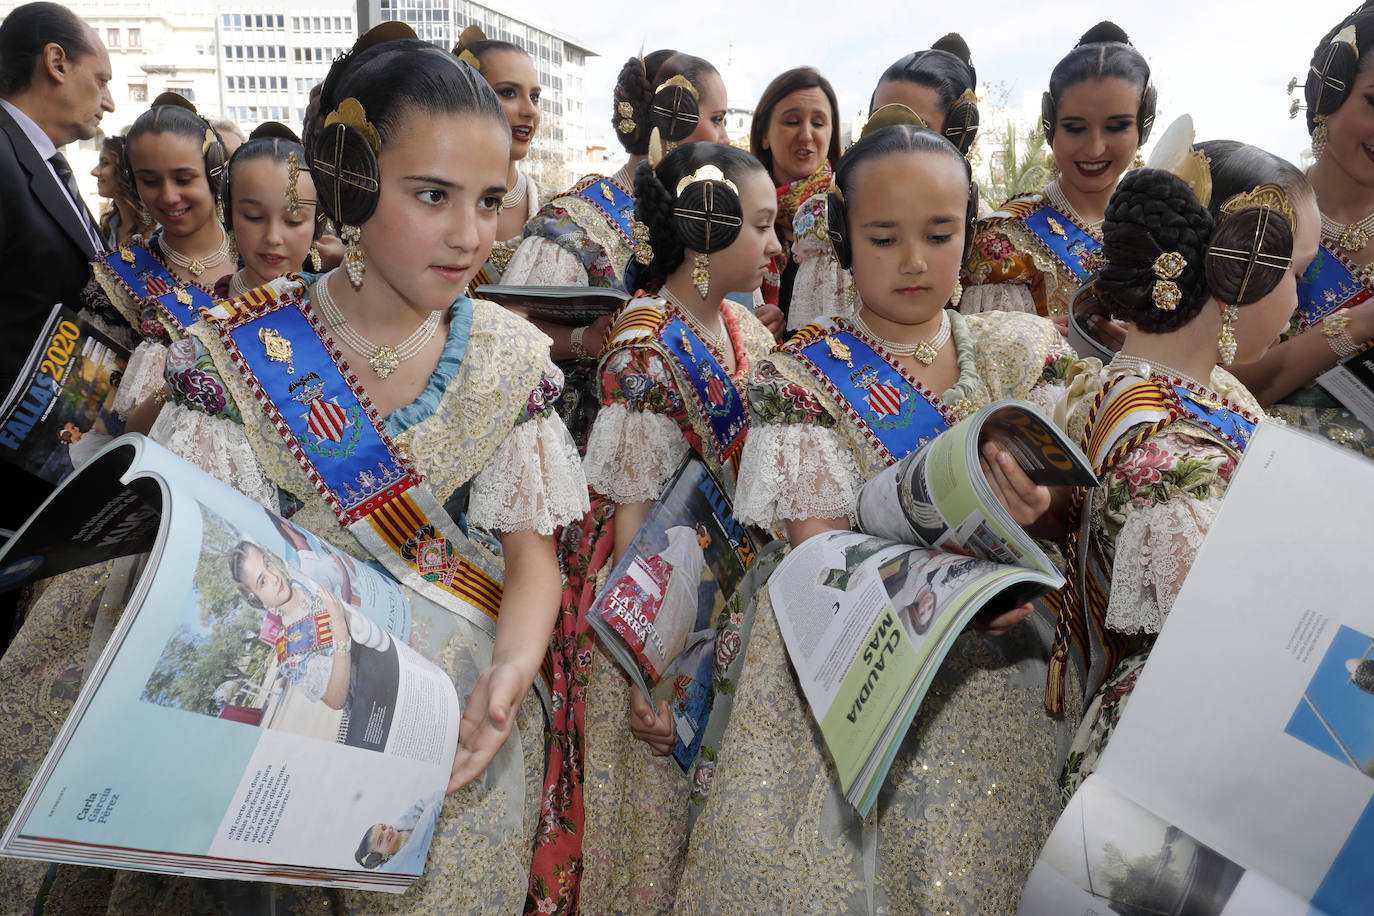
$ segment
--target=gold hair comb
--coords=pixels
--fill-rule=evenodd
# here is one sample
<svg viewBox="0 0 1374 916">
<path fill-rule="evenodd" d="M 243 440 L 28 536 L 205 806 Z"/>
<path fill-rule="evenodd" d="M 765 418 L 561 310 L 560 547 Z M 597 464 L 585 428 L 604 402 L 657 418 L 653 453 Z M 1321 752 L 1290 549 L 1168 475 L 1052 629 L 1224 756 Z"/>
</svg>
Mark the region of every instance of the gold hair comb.
<svg viewBox="0 0 1374 916">
<path fill-rule="evenodd" d="M 338 122 L 353 128 L 362 134 L 375 155 L 379 155 L 381 144 L 379 135 L 374 127 L 367 119 L 363 106 L 356 98 L 351 96 L 344 99 L 335 110 L 328 115 L 325 121 L 326 128 Z"/>
</svg>

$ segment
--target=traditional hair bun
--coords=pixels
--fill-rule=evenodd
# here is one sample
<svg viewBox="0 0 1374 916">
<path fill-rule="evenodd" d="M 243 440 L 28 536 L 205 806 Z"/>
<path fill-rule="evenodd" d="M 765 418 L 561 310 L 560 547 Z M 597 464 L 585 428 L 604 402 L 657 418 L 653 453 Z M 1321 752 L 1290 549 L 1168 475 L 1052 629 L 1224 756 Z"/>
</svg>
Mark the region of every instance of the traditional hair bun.
<svg viewBox="0 0 1374 916">
<path fill-rule="evenodd" d="M 1082 46 L 1087 44 L 1113 42 L 1125 44 L 1131 43 L 1127 34 L 1121 27 L 1110 21 L 1105 20 L 1088 29 L 1080 39 L 1077 46 Z"/>
<path fill-rule="evenodd" d="M 1307 105 L 1306 117 L 1309 133 L 1315 129 L 1318 119 L 1334 113 L 1351 96 L 1359 68 L 1359 27 L 1374 20 L 1374 11 L 1366 4 L 1343 20 L 1326 34 L 1314 50 L 1304 85 L 1304 94 Z"/>
<path fill-rule="evenodd" d="M 700 118 L 699 97 L 698 91 L 686 77 L 676 76 L 661 85 L 653 95 L 649 110 L 648 120 L 651 131 L 657 128 L 663 141 L 680 142 L 696 130 Z"/>
<path fill-rule="evenodd" d="M 653 102 L 654 93 L 645 68 L 645 60 L 633 56 L 622 67 L 613 91 L 613 105 L 612 122 L 618 138 L 623 147 L 632 154 L 642 154 L 647 152 L 650 131 L 649 112 Z"/>
<path fill-rule="evenodd" d="M 1224 217 L 1213 233 L 1206 259 L 1206 277 L 1211 292 L 1223 303 L 1244 306 L 1259 300 L 1272 291 L 1284 277 L 1291 262 L 1275 263 L 1291 257 L 1294 242 L 1293 228 L 1282 213 L 1267 207 L 1247 207 Z"/>
<path fill-rule="evenodd" d="M 280 122 L 268 121 L 261 124 L 250 133 L 248 139 L 253 140 L 261 138 L 276 138 L 300 143 L 300 138 L 287 126 Z"/>
<path fill-rule="evenodd" d="M 932 50 L 938 50 L 953 54 L 965 63 L 971 68 L 973 67 L 970 48 L 960 34 L 951 32 L 934 42 L 931 46 Z"/>
<path fill-rule="evenodd" d="M 357 128 L 342 121 L 336 121 L 320 128 L 307 154 L 320 208 L 337 224 L 361 225 L 375 212 L 379 196 L 379 171 L 377 156 L 367 136 Z"/>
<path fill-rule="evenodd" d="M 718 251 L 730 246 L 739 236 L 743 223 L 742 205 L 736 190 L 717 168 L 713 170 L 717 176 L 694 181 L 682 188 L 675 201 L 673 213 L 674 231 L 685 247 L 706 254 Z"/>
</svg>

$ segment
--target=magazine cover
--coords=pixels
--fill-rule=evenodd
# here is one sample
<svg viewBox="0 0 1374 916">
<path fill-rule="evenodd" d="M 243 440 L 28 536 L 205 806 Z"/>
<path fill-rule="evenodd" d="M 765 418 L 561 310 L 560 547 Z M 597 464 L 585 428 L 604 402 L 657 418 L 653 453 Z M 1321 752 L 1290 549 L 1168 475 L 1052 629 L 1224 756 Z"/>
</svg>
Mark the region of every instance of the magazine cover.
<svg viewBox="0 0 1374 916">
<path fill-rule="evenodd" d="M 387 575 L 261 507 L 139 435 L 113 441 L 48 504 L 0 554 L 0 580 L 14 581 L 67 551 L 73 541 L 116 553 L 150 549 L 147 569 L 3 838 L 3 854 L 179 873 L 322 883 L 398 891 L 422 872 L 457 745 L 460 695 L 467 695 L 480 673 L 459 650 L 471 638 L 458 616 L 404 589 Z M 64 501 L 89 500 L 87 512 L 65 507 Z"/>
<path fill-rule="evenodd" d="M 672 755 L 685 770 L 690 767 L 699 748 L 713 701 L 713 678 L 718 617 L 761 545 L 733 516 L 727 495 L 700 460 L 690 456 L 679 468 L 608 579 L 587 617 L 605 646 L 652 701 L 666 700 L 674 717 L 678 739 Z"/>
<path fill-rule="evenodd" d="M 124 422 L 111 409 L 128 360 L 128 351 L 80 318 L 71 310 L 59 305 L 54 308 L 18 379 L 0 408 L 0 458 L 51 483 L 57 483 L 124 431 Z"/>
</svg>

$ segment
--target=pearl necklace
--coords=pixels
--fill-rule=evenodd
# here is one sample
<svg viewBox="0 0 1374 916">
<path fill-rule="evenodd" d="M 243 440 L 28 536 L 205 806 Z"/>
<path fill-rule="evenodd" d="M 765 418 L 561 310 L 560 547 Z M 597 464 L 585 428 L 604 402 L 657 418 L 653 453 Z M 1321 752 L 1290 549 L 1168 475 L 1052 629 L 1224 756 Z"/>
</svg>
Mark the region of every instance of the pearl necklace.
<svg viewBox="0 0 1374 916">
<path fill-rule="evenodd" d="M 1374 212 L 1354 223 L 1341 224 L 1322 213 L 1321 218 L 1321 236 L 1334 242 L 1345 251 L 1353 253 L 1366 248 L 1374 236 Z"/>
<path fill-rule="evenodd" d="M 1161 363 L 1145 357 L 1126 354 L 1120 354 L 1110 363 L 1111 367 L 1124 369 L 1128 371 L 1132 369 L 1128 362 L 1137 363 L 1136 369 L 1143 368 L 1153 371 L 1147 374 L 1159 374 L 1179 380 L 1206 391 L 1210 392 L 1214 390 L 1211 385 L 1204 384 L 1191 377 Z"/>
<path fill-rule="evenodd" d="M 356 352 L 365 358 L 379 378 L 385 379 L 399 368 L 400 364 L 420 352 L 434 335 L 444 314 L 442 310 L 432 312 L 411 335 L 395 347 L 377 344 L 360 335 L 341 312 L 329 292 L 327 275 L 314 284 L 311 295 L 333 332 Z"/>
<path fill-rule="evenodd" d="M 204 258 L 192 258 L 176 250 L 169 242 L 165 233 L 161 237 L 161 246 L 168 259 L 174 264 L 190 272 L 194 277 L 198 277 L 206 270 L 222 263 L 228 256 L 230 249 L 230 242 L 228 234 L 221 225 L 216 224 L 221 232 L 221 240 L 215 252 Z"/>
<path fill-rule="evenodd" d="M 1053 207 L 1072 219 L 1088 232 L 1095 240 L 1102 241 L 1102 219 L 1095 222 L 1089 222 L 1078 213 L 1060 188 L 1058 179 L 1046 186 L 1045 193 Z"/>
<path fill-rule="evenodd" d="M 708 345 L 721 354 L 725 353 L 723 340 L 728 337 L 723 320 L 717 312 L 717 330 L 713 332 L 705 327 L 683 304 L 671 291 L 665 287 L 660 290 L 660 295 L 667 301 L 677 308 L 683 317 L 686 324 Z"/>
<path fill-rule="evenodd" d="M 514 187 L 504 195 L 501 201 L 501 209 L 509 209 L 515 207 L 524 201 L 527 193 L 528 181 L 527 174 L 518 171 Z"/>
<path fill-rule="evenodd" d="M 951 323 L 948 309 L 942 309 L 940 327 L 933 336 L 914 345 L 898 343 L 879 336 L 864 322 L 858 310 L 849 319 L 856 329 L 880 344 L 892 355 L 900 357 L 913 357 L 926 366 L 931 365 L 937 357 L 940 350 L 951 337 Z"/>
<path fill-rule="evenodd" d="M 228 293 L 230 298 L 237 298 L 242 296 L 249 292 L 250 288 L 242 278 L 243 272 L 244 271 L 240 270 L 231 275 L 228 288 Z"/>
</svg>

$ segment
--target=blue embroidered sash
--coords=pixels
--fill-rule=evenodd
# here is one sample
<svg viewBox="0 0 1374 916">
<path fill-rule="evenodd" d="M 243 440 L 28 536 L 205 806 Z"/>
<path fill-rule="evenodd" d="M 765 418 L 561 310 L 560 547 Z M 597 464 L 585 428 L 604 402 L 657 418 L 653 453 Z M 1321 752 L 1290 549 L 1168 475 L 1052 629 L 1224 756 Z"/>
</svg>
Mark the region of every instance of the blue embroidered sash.
<svg viewBox="0 0 1374 916">
<path fill-rule="evenodd" d="M 602 212 L 619 233 L 632 253 L 638 245 L 630 232 L 635 213 L 635 200 L 609 179 L 597 178 L 580 187 L 574 187 L 571 191 L 592 204 Z M 626 291 L 633 293 L 635 289 L 634 281 L 637 274 L 638 263 L 632 256 L 624 268 L 624 278 Z"/>
<path fill-rule="evenodd" d="M 184 283 L 175 277 L 142 246 L 130 244 L 102 255 L 104 262 L 134 300 L 151 300 L 157 303 L 163 315 L 184 335 L 185 329 L 199 319 L 201 310 L 213 307 L 215 300 L 197 286 Z"/>
<path fill-rule="evenodd" d="M 1207 396 L 1199 394 L 1182 385 L 1175 385 L 1171 388 L 1177 396 L 1188 422 L 1206 429 L 1228 442 L 1239 452 L 1243 453 L 1255 431 L 1258 422 L 1245 413 Z"/>
<path fill-rule="evenodd" d="M 658 341 L 666 352 L 678 363 L 682 377 L 690 382 L 689 392 L 702 416 L 706 419 L 712 442 L 721 465 L 729 464 L 737 473 L 739 458 L 749 425 L 749 413 L 742 396 L 726 370 L 696 333 L 673 310 L 658 331 Z"/>
<path fill-rule="evenodd" d="M 891 463 L 926 444 L 952 425 L 951 421 L 932 401 L 932 397 L 871 346 L 850 331 L 833 329 L 826 333 L 818 330 L 810 333 L 818 339 L 804 343 L 794 352 L 849 415 L 872 445 L 878 448 L 887 463 Z"/>
<path fill-rule="evenodd" d="M 493 634 L 502 592 L 499 568 L 471 548 L 408 459 L 396 450 L 370 401 L 352 374 L 345 374 L 314 315 L 303 308 L 304 286 L 292 284 L 294 291 L 279 295 L 267 286 L 222 305 L 212 313 L 214 327 L 234 363 L 303 470 L 344 526 L 402 583 L 423 592 Z"/>
<path fill-rule="evenodd" d="M 1034 234 L 1064 268 L 1081 283 L 1099 268 L 1095 262 L 1100 258 L 1102 243 L 1094 238 L 1072 220 L 1048 204 L 1044 204 L 1032 213 L 1022 219 L 1023 224 Z"/>
<path fill-rule="evenodd" d="M 1335 244 L 1322 238 L 1317 255 L 1309 269 L 1297 282 L 1298 307 L 1293 320 L 1298 329 L 1305 330 L 1340 309 L 1357 305 L 1367 300 L 1374 292 L 1357 267 L 1336 249 Z"/>
</svg>

